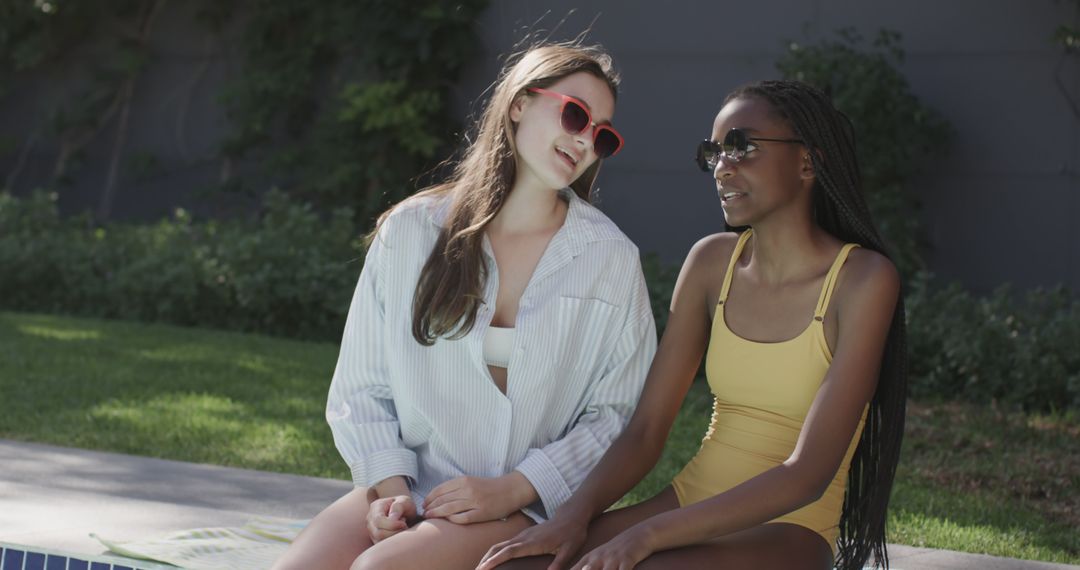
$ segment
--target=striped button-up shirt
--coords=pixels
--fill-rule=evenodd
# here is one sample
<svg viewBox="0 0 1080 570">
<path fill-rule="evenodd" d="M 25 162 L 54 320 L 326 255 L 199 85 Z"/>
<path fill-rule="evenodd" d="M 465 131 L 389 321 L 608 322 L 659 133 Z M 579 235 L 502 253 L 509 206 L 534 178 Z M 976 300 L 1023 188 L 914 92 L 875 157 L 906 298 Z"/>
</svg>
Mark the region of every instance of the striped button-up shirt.
<svg viewBox="0 0 1080 570">
<path fill-rule="evenodd" d="M 461 476 L 498 477 L 517 470 L 532 483 L 541 500 L 523 511 L 535 520 L 543 520 L 569 498 L 627 422 L 634 409 L 656 346 L 655 326 L 636 246 L 599 210 L 564 189 L 569 206 L 564 224 L 551 239 L 519 302 L 514 346 L 507 369 L 507 391 L 504 395 L 493 382 L 482 355 L 483 338 L 493 314 L 500 276 L 488 240 L 483 239 L 488 275 L 475 325 L 467 335 L 457 340 L 438 339 L 434 346 L 424 347 L 412 337 L 413 299 L 418 277 L 448 214 L 449 198 L 415 198 L 400 206 L 385 220 L 369 248 L 349 312 L 326 411 L 337 448 L 350 467 L 355 485 L 367 487 L 393 476 L 407 476 L 417 504 L 439 483 Z"/>
</svg>

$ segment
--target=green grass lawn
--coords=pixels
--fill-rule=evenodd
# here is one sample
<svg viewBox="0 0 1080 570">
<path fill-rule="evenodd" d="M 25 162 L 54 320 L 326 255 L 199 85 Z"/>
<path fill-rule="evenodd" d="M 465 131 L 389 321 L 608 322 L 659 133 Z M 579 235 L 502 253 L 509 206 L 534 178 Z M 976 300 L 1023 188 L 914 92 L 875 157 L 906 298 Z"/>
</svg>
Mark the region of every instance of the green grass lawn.
<svg viewBox="0 0 1080 570">
<path fill-rule="evenodd" d="M 0 437 L 196 462 L 346 479 L 349 473 L 338 456 L 323 418 L 325 398 L 338 351 L 335 344 L 301 342 L 232 333 L 141 324 L 0 312 Z M 1080 564 L 1080 419 L 1074 414 L 1043 415 L 1001 411 L 993 407 L 953 403 L 911 403 L 908 428 L 890 516 L 890 540 L 896 543 L 1057 562 Z M 659 465 L 623 502 L 634 503 L 659 491 L 694 453 L 708 422 L 711 402 L 706 386 L 697 383 L 686 400 Z"/>
</svg>

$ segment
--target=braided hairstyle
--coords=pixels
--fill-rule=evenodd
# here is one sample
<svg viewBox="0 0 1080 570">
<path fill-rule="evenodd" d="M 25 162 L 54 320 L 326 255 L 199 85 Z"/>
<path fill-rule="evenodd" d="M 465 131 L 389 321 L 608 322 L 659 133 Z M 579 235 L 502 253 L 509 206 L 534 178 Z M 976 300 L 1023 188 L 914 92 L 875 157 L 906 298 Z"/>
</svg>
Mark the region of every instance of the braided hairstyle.
<svg viewBox="0 0 1080 570">
<path fill-rule="evenodd" d="M 836 569 L 841 570 L 861 569 L 872 554 L 878 564 L 888 569 L 886 546 L 886 514 L 904 431 L 907 388 L 907 351 L 904 301 L 901 294 L 896 306 L 883 354 L 877 388 L 871 401 L 863 432 L 850 464 L 847 490 L 842 510 Z M 828 96 L 816 88 L 799 81 L 784 80 L 759 82 L 738 88 L 726 98 L 725 103 L 738 98 L 754 97 L 767 102 L 775 113 L 792 128 L 808 149 L 815 173 L 812 191 L 813 216 L 818 226 L 845 242 L 852 242 L 888 256 L 887 249 L 873 223 L 870 212 L 862 195 L 860 173 L 857 161 L 853 128 L 847 117 L 834 108 Z"/>
</svg>

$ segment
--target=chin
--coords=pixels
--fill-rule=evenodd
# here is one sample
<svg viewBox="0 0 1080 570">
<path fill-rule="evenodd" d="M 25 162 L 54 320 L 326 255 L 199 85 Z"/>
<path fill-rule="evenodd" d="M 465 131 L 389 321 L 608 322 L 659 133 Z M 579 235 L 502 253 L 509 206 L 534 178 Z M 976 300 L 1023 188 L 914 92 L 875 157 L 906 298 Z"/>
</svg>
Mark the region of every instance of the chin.
<svg viewBox="0 0 1080 570">
<path fill-rule="evenodd" d="M 740 227 L 750 225 L 748 220 L 743 216 L 732 215 L 725 211 L 724 214 L 724 219 L 727 225 L 731 227 Z"/>
<path fill-rule="evenodd" d="M 555 190 L 561 190 L 561 189 L 569 186 L 578 179 L 580 175 L 568 174 L 555 174 L 546 181 L 548 186 Z"/>
</svg>

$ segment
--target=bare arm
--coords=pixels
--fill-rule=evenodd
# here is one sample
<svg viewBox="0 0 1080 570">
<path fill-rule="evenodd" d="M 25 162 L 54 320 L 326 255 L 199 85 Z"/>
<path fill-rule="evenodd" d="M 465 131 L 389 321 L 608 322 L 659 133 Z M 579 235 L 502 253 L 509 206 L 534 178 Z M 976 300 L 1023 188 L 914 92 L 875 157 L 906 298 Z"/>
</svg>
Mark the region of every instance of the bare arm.
<svg viewBox="0 0 1080 570">
<path fill-rule="evenodd" d="M 647 543 L 651 551 L 659 551 L 702 542 L 763 523 L 813 502 L 823 494 L 838 469 L 854 435 L 865 407 L 872 397 L 876 388 L 882 355 L 899 292 L 899 277 L 893 265 L 881 255 L 860 250 L 852 259 L 838 299 L 837 315 L 839 327 L 835 356 L 810 408 L 794 450 L 784 463 L 710 499 L 648 519 L 631 530 Z"/>
<path fill-rule="evenodd" d="M 675 286 L 666 329 L 648 373 L 639 403 L 628 425 L 608 450 L 580 487 L 555 515 L 559 518 L 573 518 L 586 522 L 601 514 L 648 474 L 658 460 L 672 425 L 697 371 L 707 343 L 710 320 L 707 311 L 706 292 L 711 271 L 714 275 L 717 245 L 707 238 L 695 245 L 685 261 Z"/>
<path fill-rule="evenodd" d="M 575 554 L 582 544 L 589 521 L 600 514 L 641 480 L 657 462 L 671 427 L 699 366 L 708 340 L 711 304 L 707 294 L 709 285 L 726 262 L 736 240 L 728 234 L 708 237 L 698 242 L 687 256 L 675 286 L 667 327 L 646 378 L 644 387 L 636 409 L 627 426 L 611 445 L 577 490 L 546 523 L 527 529 L 511 540 L 494 545 L 485 556 L 478 570 L 489 570 L 510 559 L 538 554 L 556 554 L 551 568 L 559 568 Z"/>
</svg>

